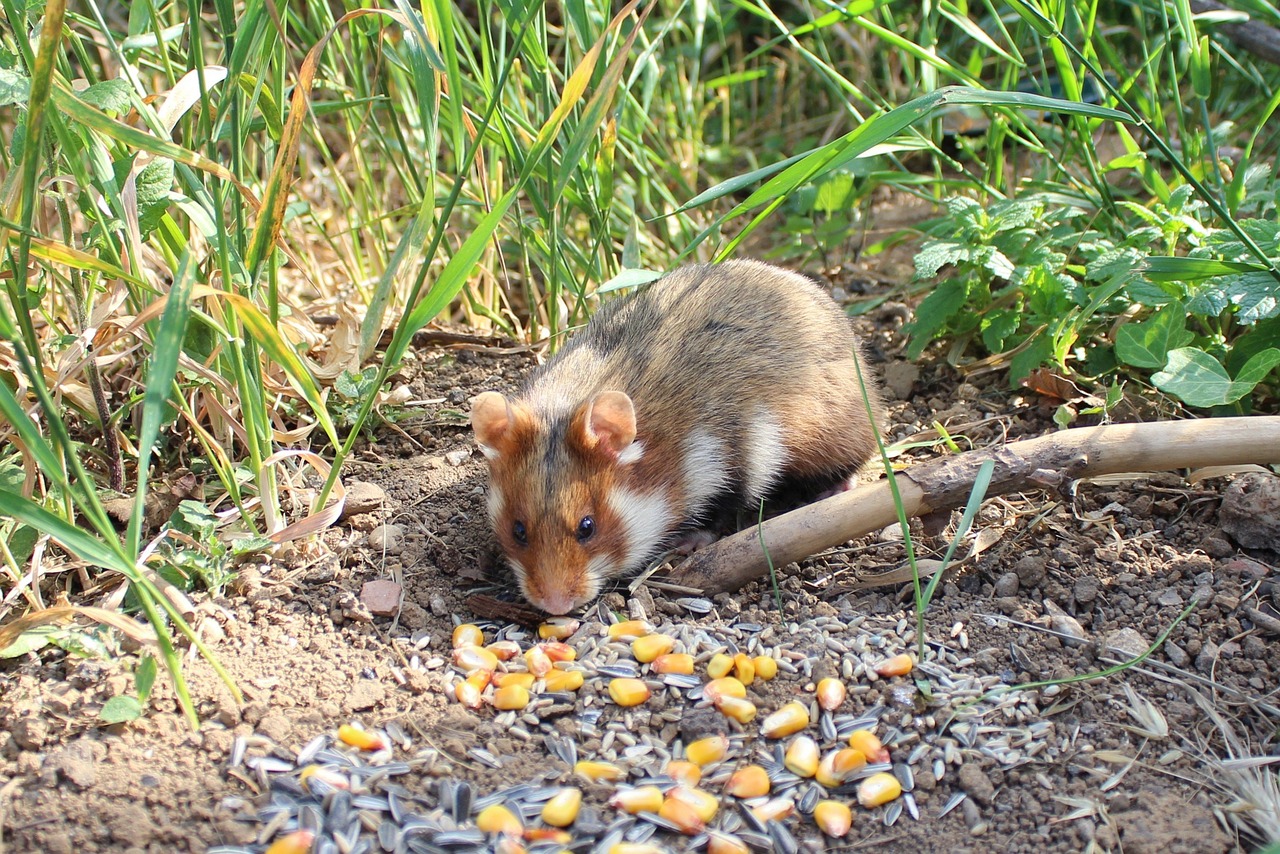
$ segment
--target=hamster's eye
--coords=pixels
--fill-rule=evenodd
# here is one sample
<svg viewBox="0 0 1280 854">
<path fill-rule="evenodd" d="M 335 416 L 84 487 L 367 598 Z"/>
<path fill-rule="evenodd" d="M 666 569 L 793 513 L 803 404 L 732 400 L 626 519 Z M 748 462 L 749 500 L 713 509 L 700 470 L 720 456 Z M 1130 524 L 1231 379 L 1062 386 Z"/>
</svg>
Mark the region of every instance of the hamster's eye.
<svg viewBox="0 0 1280 854">
<path fill-rule="evenodd" d="M 513 523 L 512 532 L 514 538 L 519 545 L 524 546 L 528 546 L 528 535 L 526 527 L 522 521 L 517 520 Z"/>
<path fill-rule="evenodd" d="M 590 539 L 595 532 L 595 523 L 593 517 L 589 516 L 585 516 L 579 523 L 577 528 L 576 535 L 579 542 L 584 542 Z"/>
</svg>

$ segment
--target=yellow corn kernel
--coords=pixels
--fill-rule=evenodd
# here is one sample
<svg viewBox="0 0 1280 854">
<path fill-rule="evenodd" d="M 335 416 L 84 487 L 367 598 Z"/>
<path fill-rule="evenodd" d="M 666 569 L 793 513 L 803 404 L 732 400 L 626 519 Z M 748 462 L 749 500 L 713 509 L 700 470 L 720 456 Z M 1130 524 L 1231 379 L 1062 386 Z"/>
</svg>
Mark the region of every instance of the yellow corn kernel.
<svg viewBox="0 0 1280 854">
<path fill-rule="evenodd" d="M 733 667 L 733 658 L 726 654 L 720 653 L 716 653 L 709 661 L 707 667 L 707 675 L 714 680 L 722 678 L 727 676 Z"/>
<path fill-rule="evenodd" d="M 899 676 L 909 674 L 915 665 L 912 658 L 907 652 L 892 657 L 877 665 L 874 669 L 877 674 L 883 677 Z"/>
<path fill-rule="evenodd" d="M 307 790 L 311 790 L 308 780 L 315 779 L 321 781 L 332 788 L 346 790 L 350 788 L 350 781 L 346 776 L 335 770 L 324 766 L 312 764 L 304 768 L 300 774 L 299 781 Z"/>
<path fill-rule="evenodd" d="M 639 843 L 622 842 L 612 845 L 608 850 L 608 854 L 667 854 L 667 850 L 661 846 L 653 843 Z"/>
<path fill-rule="evenodd" d="M 658 634 L 651 634 L 637 639 L 631 643 L 632 653 L 636 660 L 642 663 L 648 663 L 653 661 L 659 656 L 672 652 L 676 643 L 676 639 L 668 635 Z"/>
<path fill-rule="evenodd" d="M 460 624 L 453 629 L 452 636 L 452 646 L 456 649 L 466 646 L 483 646 L 485 642 L 483 631 L 477 626 L 473 624 Z"/>
<path fill-rule="evenodd" d="M 694 661 L 693 656 L 687 653 L 668 653 L 659 656 L 653 660 L 652 665 L 653 672 L 664 675 L 669 674 L 692 675 L 694 671 Z"/>
<path fill-rule="evenodd" d="M 746 844 L 736 837 L 728 834 L 713 832 L 709 834 L 706 850 L 710 854 L 750 854 L 750 849 Z"/>
<path fill-rule="evenodd" d="M 733 677 L 721 677 L 707 682 L 703 687 L 703 694 L 714 703 L 718 703 L 720 698 L 725 697 L 746 698 L 746 689 L 742 682 Z"/>
<path fill-rule="evenodd" d="M 717 762 L 723 759 L 727 753 L 729 745 L 728 737 L 717 735 L 703 738 L 695 741 L 688 745 L 686 749 L 686 756 L 689 761 L 701 767 Z"/>
<path fill-rule="evenodd" d="M 761 726 L 761 733 L 767 738 L 782 738 L 800 731 L 807 727 L 810 722 L 809 712 L 807 706 L 797 701 L 793 701 L 786 704 L 773 713 L 766 717 Z"/>
<path fill-rule="evenodd" d="M 748 799 L 764 796 L 771 791 L 771 783 L 767 771 L 761 766 L 754 764 L 749 764 L 734 771 L 725 785 L 725 792 L 737 798 Z"/>
<path fill-rule="evenodd" d="M 555 828 L 544 828 L 535 827 L 531 828 L 525 828 L 523 835 L 526 840 L 531 842 L 548 841 L 557 843 L 561 845 L 568 845 L 573 839 L 572 835 L 565 831 Z"/>
<path fill-rule="evenodd" d="M 476 826 L 485 833 L 519 835 L 523 832 L 522 820 L 503 804 L 494 804 L 480 811 L 475 820 Z"/>
<path fill-rule="evenodd" d="M 719 807 L 719 801 L 715 796 L 701 789 L 683 786 L 676 786 L 667 792 L 666 798 L 680 800 L 692 807 L 700 819 L 705 823 L 711 821 Z"/>
<path fill-rule="evenodd" d="M 499 662 L 496 655 L 492 652 L 480 646 L 469 645 L 455 648 L 453 652 L 453 659 L 456 665 L 466 674 L 476 670 L 485 670 L 492 672 L 498 668 Z"/>
<path fill-rule="evenodd" d="M 857 795 L 858 801 L 864 808 L 872 808 L 889 802 L 897 798 L 902 793 L 901 784 L 892 773 L 881 772 L 872 775 L 859 783 Z"/>
<path fill-rule="evenodd" d="M 337 735 L 339 740 L 346 744 L 364 751 L 375 751 L 380 750 L 387 746 L 384 740 L 380 735 L 349 725 L 343 725 L 339 727 Z"/>
<path fill-rule="evenodd" d="M 755 679 L 755 671 L 753 659 L 744 653 L 739 652 L 734 657 L 734 671 L 737 678 L 746 686 L 751 685 Z"/>
<path fill-rule="evenodd" d="M 848 742 L 849 746 L 861 752 L 868 762 L 877 763 L 882 763 L 891 761 L 888 749 L 884 748 L 879 738 L 869 730 L 862 729 L 852 732 Z"/>
<path fill-rule="evenodd" d="M 457 682 L 454 690 L 455 696 L 460 703 L 468 708 L 477 709 L 481 706 L 482 702 L 481 691 L 473 684 L 465 680 Z"/>
<path fill-rule="evenodd" d="M 306 854 L 310 851 L 315 835 L 311 830 L 297 830 L 279 838 L 266 850 L 266 854 Z"/>
<path fill-rule="evenodd" d="M 524 672 L 510 672 L 495 674 L 492 679 L 492 684 L 497 688 L 502 688 L 511 685 L 519 685 L 527 689 L 531 688 L 536 680 L 532 673 Z"/>
<path fill-rule="evenodd" d="M 675 825 L 681 832 L 687 835 L 694 835 L 705 829 L 705 822 L 699 815 L 695 808 L 680 800 L 673 799 L 668 797 L 663 802 L 658 811 L 658 815 Z"/>
<path fill-rule="evenodd" d="M 746 699 L 725 696 L 716 703 L 716 708 L 724 715 L 744 724 L 754 720 L 758 711 L 755 705 Z"/>
<path fill-rule="evenodd" d="M 617 790 L 609 802 L 610 805 L 625 812 L 632 814 L 643 812 L 657 813 L 661 806 L 664 799 L 661 791 L 657 786 L 648 785 L 639 787 Z"/>
<path fill-rule="evenodd" d="M 854 748 L 844 748 L 831 751 L 823 756 L 816 773 L 815 778 L 818 783 L 828 788 L 834 788 L 846 782 L 849 778 L 866 764 L 865 756 L 858 750 Z"/>
<path fill-rule="evenodd" d="M 519 710 L 525 708 L 530 701 L 530 694 L 528 689 L 518 684 L 512 684 L 496 690 L 492 699 L 492 703 L 495 708 L 501 710 Z"/>
<path fill-rule="evenodd" d="M 847 690 L 844 684 L 839 679 L 828 677 L 820 680 L 816 687 L 816 696 L 820 707 L 827 711 L 834 711 L 839 708 L 846 698 Z"/>
<path fill-rule="evenodd" d="M 562 641 L 571 636 L 577 631 L 580 625 L 578 620 L 568 617 L 552 617 L 538 626 L 538 634 L 541 639 Z"/>
<path fill-rule="evenodd" d="M 752 659 L 756 677 L 764 681 L 770 681 L 776 676 L 778 669 L 777 661 L 768 655 L 759 655 Z"/>
<path fill-rule="evenodd" d="M 617 705 L 626 707 L 638 705 L 646 701 L 651 695 L 650 689 L 642 680 L 633 678 L 613 678 L 608 685 L 609 695 Z"/>
<path fill-rule="evenodd" d="M 846 804 L 831 800 L 822 800 L 814 808 L 813 816 L 815 823 L 825 835 L 835 838 L 841 838 L 848 834 L 852 826 L 852 811 Z"/>
<path fill-rule="evenodd" d="M 777 797 L 755 807 L 752 811 L 753 815 L 761 822 L 784 820 L 795 813 L 795 802 L 789 797 Z"/>
<path fill-rule="evenodd" d="M 603 780 L 608 781 L 624 780 L 628 773 L 622 768 L 611 763 L 599 761 L 580 760 L 574 764 L 574 774 L 595 781 Z"/>
<path fill-rule="evenodd" d="M 555 794 L 544 804 L 541 814 L 542 820 L 549 825 L 562 828 L 570 825 L 575 821 L 581 806 L 582 798 L 582 791 L 575 787 L 565 787 Z"/>
<path fill-rule="evenodd" d="M 672 760 L 667 763 L 665 770 L 666 775 L 677 782 L 695 788 L 701 780 L 702 772 L 700 766 L 686 760 Z"/>
<path fill-rule="evenodd" d="M 493 672 L 486 670 L 473 670 L 466 675 L 465 681 L 476 688 L 476 690 L 482 692 L 488 687 L 492 680 Z"/>
<path fill-rule="evenodd" d="M 795 738 L 787 748 L 784 759 L 784 765 L 796 775 L 805 778 L 814 776 L 819 763 L 819 750 L 817 744 L 811 737 L 801 735 Z"/>
<path fill-rule="evenodd" d="M 611 641 L 631 642 L 638 638 L 651 634 L 654 630 L 653 626 L 644 620 L 628 620 L 611 625 L 608 629 L 608 636 Z"/>
<path fill-rule="evenodd" d="M 562 670 L 558 668 L 553 670 L 544 677 L 548 691 L 577 691 L 585 680 L 581 670 Z"/>
<path fill-rule="evenodd" d="M 511 660 L 520 654 L 520 645 L 513 641 L 502 640 L 491 643 L 484 647 L 488 651 L 492 653 L 499 661 L 503 662 Z"/>
<path fill-rule="evenodd" d="M 544 678 L 553 667 L 553 663 L 545 650 L 539 645 L 531 648 L 525 652 L 524 656 L 529 672 L 533 673 L 536 678 Z"/>
<path fill-rule="evenodd" d="M 546 641 L 539 645 L 550 660 L 554 663 L 570 662 L 576 660 L 576 650 L 567 644 L 557 641 Z"/>
<path fill-rule="evenodd" d="M 503 834 L 495 841 L 493 849 L 494 854 L 527 854 L 528 849 L 521 838 L 507 834 Z"/>
</svg>

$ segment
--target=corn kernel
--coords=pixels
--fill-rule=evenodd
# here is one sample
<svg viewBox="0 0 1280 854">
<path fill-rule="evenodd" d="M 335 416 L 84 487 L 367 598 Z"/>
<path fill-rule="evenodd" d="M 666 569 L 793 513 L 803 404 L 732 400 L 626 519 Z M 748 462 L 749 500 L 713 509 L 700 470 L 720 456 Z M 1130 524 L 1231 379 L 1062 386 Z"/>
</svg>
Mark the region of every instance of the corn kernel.
<svg viewBox="0 0 1280 854">
<path fill-rule="evenodd" d="M 658 634 L 652 634 L 639 638 L 632 642 L 631 647 L 632 653 L 636 660 L 642 663 L 648 663 L 654 661 L 657 657 L 671 652 L 675 647 L 676 639 L 668 635 Z"/>
<path fill-rule="evenodd" d="M 864 808 L 872 808 L 889 802 L 897 798 L 901 793 L 901 784 L 892 773 L 881 772 L 872 775 L 859 783 L 857 795 L 858 801 Z"/>
<path fill-rule="evenodd" d="M 648 785 L 639 787 L 617 790 L 609 802 L 610 805 L 630 814 L 642 812 L 658 813 L 664 799 L 661 791 L 657 786 Z"/>
<path fill-rule="evenodd" d="M 550 660 L 554 663 L 573 662 L 576 658 L 576 650 L 571 646 L 562 642 L 556 641 L 546 641 L 539 645 Z"/>
<path fill-rule="evenodd" d="M 331 788 L 346 790 L 350 788 L 350 781 L 346 776 L 331 768 L 313 764 L 304 768 L 300 774 L 299 781 L 309 792 L 311 788 L 308 781 L 314 778 L 326 784 Z"/>
<path fill-rule="evenodd" d="M 723 653 L 716 653 L 709 661 L 707 667 L 707 675 L 713 680 L 722 678 L 727 676 L 733 667 L 733 658 Z"/>
<path fill-rule="evenodd" d="M 673 799 L 668 797 L 663 802 L 658 811 L 658 815 L 675 825 L 681 832 L 687 835 L 693 835 L 701 832 L 705 827 L 705 822 L 699 815 L 695 808 L 680 800 Z"/>
<path fill-rule="evenodd" d="M 380 750 L 387 746 L 384 740 L 380 735 L 349 725 L 343 725 L 339 727 L 337 735 L 339 740 L 346 744 L 364 751 L 375 751 Z"/>
<path fill-rule="evenodd" d="M 761 733 L 767 738 L 781 738 L 799 732 L 809 725 L 810 721 L 808 708 L 800 702 L 793 701 L 786 704 L 766 718 L 761 725 Z"/>
<path fill-rule="evenodd" d="M 483 648 L 494 655 L 501 662 L 506 662 L 518 656 L 521 651 L 519 644 L 513 641 L 505 640 L 492 642 Z"/>
<path fill-rule="evenodd" d="M 456 665 L 465 673 L 469 673 L 475 670 L 485 670 L 492 672 L 498 668 L 499 662 L 496 655 L 492 652 L 480 646 L 470 645 L 456 648 L 453 652 L 453 659 Z"/>
<path fill-rule="evenodd" d="M 279 838 L 266 850 L 266 854 L 306 854 L 310 851 L 315 835 L 311 830 L 297 830 Z"/>
<path fill-rule="evenodd" d="M 750 764 L 738 769 L 731 775 L 725 786 L 725 792 L 737 798 L 748 799 L 764 796 L 771 791 L 771 783 L 767 771 L 760 765 Z"/>
<path fill-rule="evenodd" d="M 828 788 L 835 788 L 847 781 L 852 775 L 865 766 L 866 762 L 864 755 L 858 750 L 854 748 L 845 748 L 828 752 L 823 756 L 816 773 L 815 778 L 818 783 Z"/>
<path fill-rule="evenodd" d="M 519 710 L 525 708 L 530 701 L 530 694 L 528 689 L 518 684 L 514 684 L 497 689 L 492 697 L 492 703 L 495 708 L 501 710 Z"/>
<path fill-rule="evenodd" d="M 519 685 L 527 689 L 531 689 L 536 679 L 532 673 L 524 672 L 495 673 L 492 679 L 492 684 L 497 688 L 502 688 L 511 685 Z"/>
<path fill-rule="evenodd" d="M 719 735 L 704 738 L 694 741 L 686 747 L 686 758 L 700 767 L 705 767 L 710 764 L 720 761 L 724 758 L 728 751 L 729 741 L 725 736 Z"/>
<path fill-rule="evenodd" d="M 599 761 L 580 760 L 574 764 L 574 773 L 587 779 L 595 781 L 603 780 L 608 781 L 624 780 L 628 773 L 622 768 L 611 763 Z"/>
<path fill-rule="evenodd" d="M 575 691 L 581 688 L 584 683 L 584 674 L 580 671 L 553 669 L 544 676 L 546 690 L 550 692 L 556 692 Z"/>
<path fill-rule="evenodd" d="M 784 765 L 796 775 L 805 778 L 814 776 L 819 763 L 819 752 L 817 744 L 811 737 L 801 735 L 795 738 L 787 748 L 784 759 Z"/>
<path fill-rule="evenodd" d="M 676 786 L 667 792 L 666 798 L 680 800 L 692 807 L 700 819 L 705 823 L 711 821 L 719 807 L 719 801 L 715 796 L 701 789 L 683 786 Z"/>
<path fill-rule="evenodd" d="M 686 760 L 672 760 L 667 763 L 665 770 L 666 775 L 676 782 L 695 788 L 701 780 L 702 772 L 700 766 Z"/>
<path fill-rule="evenodd" d="M 722 698 L 716 703 L 716 707 L 722 714 L 739 722 L 745 724 L 755 719 L 758 710 L 754 704 L 745 699 L 727 696 Z"/>
<path fill-rule="evenodd" d="M 542 820 L 549 825 L 562 828 L 571 825 L 575 820 L 581 807 L 582 797 L 582 791 L 575 787 L 564 787 L 553 796 L 544 804 L 541 814 Z"/>
<path fill-rule="evenodd" d="M 553 663 L 543 648 L 539 645 L 531 648 L 525 652 L 524 656 L 529 672 L 533 673 L 536 678 L 544 678 L 553 667 Z"/>
<path fill-rule="evenodd" d="M 531 842 L 548 841 L 557 843 L 561 845 L 568 845 L 573 839 L 572 835 L 562 829 L 552 828 L 530 827 L 532 828 L 525 828 L 523 835 L 526 840 Z"/>
<path fill-rule="evenodd" d="M 741 652 L 734 655 L 734 669 L 736 677 L 746 686 L 751 685 L 755 679 L 755 670 L 752 658 Z"/>
<path fill-rule="evenodd" d="M 483 631 L 477 626 L 473 624 L 460 624 L 453 629 L 452 636 L 452 646 L 456 649 L 466 646 L 483 646 L 485 642 Z"/>
<path fill-rule="evenodd" d="M 649 688 L 642 680 L 631 678 L 613 678 L 608 685 L 609 695 L 617 705 L 626 707 L 640 704 L 646 701 L 652 693 Z"/>
<path fill-rule="evenodd" d="M 816 696 L 820 707 L 827 711 L 834 711 L 839 708 L 846 698 L 847 690 L 844 684 L 839 679 L 828 677 L 820 680 L 816 688 Z"/>
<path fill-rule="evenodd" d="M 725 697 L 746 698 L 746 689 L 742 682 L 733 677 L 721 677 L 707 682 L 703 687 L 703 694 L 714 703 L 718 702 L 720 698 Z"/>
<path fill-rule="evenodd" d="M 653 626 L 644 620 L 628 620 L 611 625 L 608 629 L 608 636 L 611 641 L 631 642 L 638 638 L 651 634 L 654 630 Z"/>
<path fill-rule="evenodd" d="M 902 653 L 886 660 L 875 667 L 875 672 L 883 677 L 899 676 L 909 674 L 915 665 L 912 658 L 908 653 Z"/>
<path fill-rule="evenodd" d="M 464 681 L 473 686 L 477 691 L 482 692 L 488 687 L 492 680 L 493 672 L 485 670 L 473 670 L 467 674 Z"/>
<path fill-rule="evenodd" d="M 461 704 L 469 708 L 478 709 L 482 703 L 481 691 L 468 681 L 462 680 L 457 683 L 455 687 L 455 697 Z"/>
<path fill-rule="evenodd" d="M 813 814 L 815 823 L 828 837 L 841 838 L 848 834 L 852 826 L 852 812 L 846 804 L 831 800 L 822 800 L 815 806 Z"/>
<path fill-rule="evenodd" d="M 863 729 L 852 732 L 848 742 L 849 746 L 861 752 L 868 762 L 877 763 L 882 763 L 891 761 L 888 749 L 884 748 L 879 738 L 871 731 Z"/>
<path fill-rule="evenodd" d="M 521 838 L 507 834 L 503 834 L 495 841 L 493 850 L 495 854 L 527 854 L 527 848 Z"/>
<path fill-rule="evenodd" d="M 562 641 L 573 635 L 578 629 L 580 625 L 578 620 L 568 617 L 552 617 L 538 626 L 538 634 L 540 639 Z"/>
<path fill-rule="evenodd" d="M 778 667 L 776 660 L 769 656 L 763 655 L 759 655 L 752 660 L 756 677 L 764 681 L 770 681 L 777 675 Z"/>
<path fill-rule="evenodd" d="M 622 842 L 612 845 L 608 850 L 608 854 L 667 854 L 667 850 L 661 846 L 653 843 L 639 843 Z"/>
<path fill-rule="evenodd" d="M 795 802 L 789 797 L 777 797 L 757 806 L 751 810 L 753 814 L 760 822 L 775 821 L 781 821 L 791 816 L 795 811 Z"/>
<path fill-rule="evenodd" d="M 736 837 L 728 834 L 713 832 L 709 834 L 706 850 L 710 854 L 750 854 L 750 849 L 746 844 Z"/>
<path fill-rule="evenodd" d="M 693 656 L 687 653 L 668 653 L 658 656 L 651 664 L 654 673 L 665 675 L 669 674 L 692 675 L 694 671 L 694 661 Z"/>
<path fill-rule="evenodd" d="M 480 811 L 475 820 L 476 826 L 485 833 L 519 835 L 523 832 L 522 820 L 503 804 L 494 804 Z"/>
</svg>

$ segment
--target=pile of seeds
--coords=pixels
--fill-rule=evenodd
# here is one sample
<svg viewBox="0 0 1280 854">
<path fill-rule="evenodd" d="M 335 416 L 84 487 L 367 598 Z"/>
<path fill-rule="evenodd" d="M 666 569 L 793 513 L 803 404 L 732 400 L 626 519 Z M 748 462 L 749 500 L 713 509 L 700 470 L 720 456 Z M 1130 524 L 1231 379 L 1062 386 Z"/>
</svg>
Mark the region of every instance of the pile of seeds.
<svg viewBox="0 0 1280 854">
<path fill-rule="evenodd" d="M 415 637 L 409 666 L 432 675 L 444 693 L 520 741 L 544 744 L 549 760 L 539 777 L 484 794 L 459 779 L 438 749 L 420 746 L 397 724 L 375 732 L 353 724 L 314 739 L 295 754 L 261 736 L 236 740 L 229 771 L 267 794 L 265 804 L 226 803 L 259 827 L 257 847 L 213 849 L 221 854 L 302 852 L 594 851 L 611 854 L 698 849 L 719 852 L 798 851 L 805 840 L 844 837 L 865 810 L 885 825 L 924 817 L 914 795 L 918 778 L 930 787 L 983 755 L 1007 768 L 1052 757 L 1069 747 L 1040 716 L 1034 693 L 1009 691 L 998 677 L 965 675 L 967 635 L 958 625 L 948 643 L 928 646 L 923 661 L 913 661 L 914 630 L 906 624 L 850 615 L 768 627 L 746 621 L 712 630 L 692 622 L 654 626 L 633 605 L 632 619 L 616 623 L 603 607 L 589 620 L 553 619 L 534 635 L 516 627 L 456 626 L 447 660 L 435 638 Z M 940 817 L 960 805 L 975 836 L 987 827 L 978 808 L 958 793 L 931 812 Z M 466 758 L 500 771 L 505 759 L 477 747 Z M 926 705 L 909 673 L 926 675 L 931 692 Z M 686 607 L 705 613 L 711 603 L 691 599 Z M 565 716 L 572 715 L 574 738 L 566 737 Z"/>
</svg>

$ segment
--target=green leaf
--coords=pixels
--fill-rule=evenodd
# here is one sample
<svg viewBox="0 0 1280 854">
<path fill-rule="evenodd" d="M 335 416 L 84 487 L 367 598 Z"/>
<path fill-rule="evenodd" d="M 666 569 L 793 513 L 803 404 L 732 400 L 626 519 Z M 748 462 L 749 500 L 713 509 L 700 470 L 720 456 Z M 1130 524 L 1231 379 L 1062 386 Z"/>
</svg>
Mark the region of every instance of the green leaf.
<svg viewBox="0 0 1280 854">
<path fill-rule="evenodd" d="M 1017 331 L 1021 322 L 1021 316 L 1019 312 L 1007 309 L 999 309 L 985 313 L 982 317 L 979 326 L 984 344 L 991 353 L 1000 353 L 1006 349 L 1006 343 Z"/>
<path fill-rule="evenodd" d="M 154 656 L 145 655 L 140 663 L 135 675 L 135 680 L 139 701 L 145 703 L 149 696 L 157 674 L 158 666 Z"/>
<path fill-rule="evenodd" d="M 951 280 L 942 283 L 919 304 L 915 318 L 905 330 L 910 336 L 910 341 L 907 351 L 907 358 L 912 359 L 918 358 L 937 333 L 964 305 L 968 295 L 968 285 L 966 281 L 958 280 Z"/>
<path fill-rule="evenodd" d="M 976 249 L 970 245 L 946 241 L 930 241 L 925 243 L 914 259 L 916 279 L 925 279 L 934 277 L 944 267 L 974 260 Z"/>
<path fill-rule="evenodd" d="M 1015 387 L 1033 370 L 1049 362 L 1053 356 L 1053 343 L 1052 336 L 1041 333 L 1023 349 L 1016 353 L 1010 361 L 1009 376 L 1010 386 Z"/>
<path fill-rule="evenodd" d="M 1169 351 L 1186 346 L 1193 338 L 1193 334 L 1186 329 L 1186 311 L 1180 303 L 1174 302 L 1157 311 L 1147 321 L 1126 323 L 1116 332 L 1116 352 L 1119 359 L 1132 366 L 1151 369 L 1162 369 L 1167 363 Z"/>
<path fill-rule="evenodd" d="M 7 647 L 0 649 L 0 659 L 16 658 L 38 650 L 49 644 L 52 640 L 50 636 L 57 631 L 59 627 L 48 625 L 42 625 L 21 633 L 15 641 Z"/>
<path fill-rule="evenodd" d="M 0 69 L 0 107 L 15 105 L 25 105 L 29 96 L 30 82 L 29 78 L 19 72 L 7 69 Z"/>
<path fill-rule="evenodd" d="M 1157 282 L 1184 282 L 1197 281 L 1232 273 L 1266 272 L 1268 268 L 1255 263 L 1227 261 L 1217 259 L 1162 256 L 1152 256 L 1146 259 L 1145 272 L 1148 279 Z M 1275 280 L 1271 279 L 1272 287 L 1276 287 Z"/>
<path fill-rule="evenodd" d="M 136 178 L 137 202 L 141 235 L 145 240 L 159 224 L 170 203 L 170 191 L 173 185 L 174 175 L 174 161 L 165 158 L 155 160 L 142 169 Z"/>
<path fill-rule="evenodd" d="M 138 699 L 128 696 L 116 696 L 107 701 L 99 713 L 100 718 L 107 724 L 116 724 L 134 721 L 142 717 L 143 708 Z"/>
<path fill-rule="evenodd" d="M 116 78 L 91 85 L 79 93 L 80 100 L 105 112 L 121 115 L 126 114 L 130 108 L 130 84 L 123 78 Z"/>
<path fill-rule="evenodd" d="M 1166 369 L 1152 376 L 1153 383 L 1162 390 L 1179 398 L 1189 405 L 1204 408 L 1234 403 L 1252 391 L 1280 362 L 1280 349 L 1270 348 L 1254 355 L 1239 372 L 1237 380 L 1233 381 L 1223 365 L 1206 352 L 1197 348 L 1187 347 L 1170 351 Z"/>
</svg>

